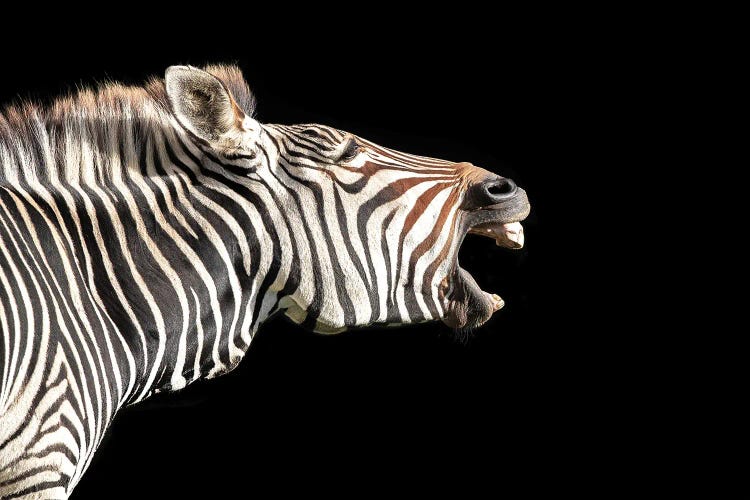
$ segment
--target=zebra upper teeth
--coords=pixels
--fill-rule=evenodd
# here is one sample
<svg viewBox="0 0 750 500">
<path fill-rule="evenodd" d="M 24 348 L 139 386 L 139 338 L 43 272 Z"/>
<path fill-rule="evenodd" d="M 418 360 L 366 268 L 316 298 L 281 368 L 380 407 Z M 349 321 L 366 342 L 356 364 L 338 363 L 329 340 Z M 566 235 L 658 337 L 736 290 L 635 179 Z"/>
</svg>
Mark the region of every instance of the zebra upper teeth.
<svg viewBox="0 0 750 500">
<path fill-rule="evenodd" d="M 501 231 L 497 233 L 496 244 L 499 246 L 506 246 L 515 249 L 519 249 L 523 247 L 524 243 L 524 234 L 523 227 L 520 222 L 510 223 L 500 226 Z"/>
<path fill-rule="evenodd" d="M 481 224 L 480 227 L 472 228 L 469 233 L 485 235 L 494 238 L 497 246 L 513 249 L 519 249 L 523 247 L 524 243 L 524 232 L 523 227 L 520 222 L 514 222 L 505 224 L 497 223 Z"/>
</svg>

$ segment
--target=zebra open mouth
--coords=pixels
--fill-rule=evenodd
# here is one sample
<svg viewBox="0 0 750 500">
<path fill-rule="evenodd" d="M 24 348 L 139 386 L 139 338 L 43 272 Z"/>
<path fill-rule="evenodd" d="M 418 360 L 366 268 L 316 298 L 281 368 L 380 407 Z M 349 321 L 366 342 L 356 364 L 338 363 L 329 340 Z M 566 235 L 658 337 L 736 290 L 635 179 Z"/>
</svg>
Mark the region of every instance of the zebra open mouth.
<svg viewBox="0 0 750 500">
<path fill-rule="evenodd" d="M 483 291 L 469 272 L 461 268 L 456 257 L 451 289 L 448 312 L 443 321 L 447 325 L 455 329 L 464 330 L 476 328 L 484 323 L 497 311 L 506 304 L 499 295 Z M 509 216 L 506 210 L 495 212 L 491 210 L 482 210 L 480 214 L 473 215 L 474 223 L 469 222 L 468 234 L 475 234 L 494 239 L 497 246 L 517 250 L 524 246 L 524 231 L 521 222 L 528 216 L 530 208 L 524 192 L 519 202 L 515 206 L 514 214 Z M 485 220 L 496 217 L 501 220 Z"/>
</svg>

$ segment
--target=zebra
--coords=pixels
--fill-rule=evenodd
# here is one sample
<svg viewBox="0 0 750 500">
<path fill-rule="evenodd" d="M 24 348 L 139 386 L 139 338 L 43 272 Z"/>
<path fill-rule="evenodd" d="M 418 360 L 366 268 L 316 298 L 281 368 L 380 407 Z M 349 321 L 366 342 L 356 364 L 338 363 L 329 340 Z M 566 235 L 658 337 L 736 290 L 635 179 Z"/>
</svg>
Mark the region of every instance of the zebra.
<svg viewBox="0 0 750 500">
<path fill-rule="evenodd" d="M 0 115 L 0 498 L 67 498 L 75 488 L 118 410 L 163 391 L 177 391 L 197 380 L 214 378 L 237 367 L 263 321 L 278 313 L 315 332 L 332 335 L 354 327 L 403 324 L 439 320 L 459 332 L 483 325 L 505 302 L 497 295 L 484 292 L 458 262 L 458 250 L 468 232 L 490 237 L 499 246 L 514 249 L 524 246 L 523 221 L 531 211 L 526 193 L 511 180 L 470 164 L 422 157 L 389 149 L 347 132 L 318 124 L 292 125 L 262 124 L 254 118 L 255 100 L 238 66 L 216 65 L 204 67 L 174 66 L 139 87 L 110 82 L 56 99 L 48 106 L 30 103 L 8 106 Z"/>
</svg>

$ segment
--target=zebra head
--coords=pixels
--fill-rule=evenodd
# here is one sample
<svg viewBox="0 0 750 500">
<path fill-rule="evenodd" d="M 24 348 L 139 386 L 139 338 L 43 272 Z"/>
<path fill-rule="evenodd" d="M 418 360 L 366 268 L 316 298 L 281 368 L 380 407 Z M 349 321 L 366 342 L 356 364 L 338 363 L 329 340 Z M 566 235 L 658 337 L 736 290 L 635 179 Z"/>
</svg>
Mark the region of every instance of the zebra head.
<svg viewBox="0 0 750 500">
<path fill-rule="evenodd" d="M 294 321 L 322 333 L 336 333 L 351 327 L 379 324 L 400 324 L 441 319 L 453 329 L 470 329 L 480 326 L 505 304 L 499 296 L 482 291 L 472 276 L 458 265 L 458 252 L 465 235 L 473 233 L 493 238 L 498 246 L 515 249 L 523 246 L 523 230 L 520 223 L 531 211 L 525 191 L 510 180 L 468 163 L 457 163 L 394 151 L 347 132 L 320 125 L 264 125 L 252 118 L 253 99 L 241 77 L 224 74 L 221 68 L 203 70 L 176 65 L 166 71 L 165 87 L 174 117 L 200 154 L 204 167 L 224 179 L 258 214 L 257 227 L 253 228 L 263 270 L 255 281 L 271 312 L 281 310 Z"/>
</svg>

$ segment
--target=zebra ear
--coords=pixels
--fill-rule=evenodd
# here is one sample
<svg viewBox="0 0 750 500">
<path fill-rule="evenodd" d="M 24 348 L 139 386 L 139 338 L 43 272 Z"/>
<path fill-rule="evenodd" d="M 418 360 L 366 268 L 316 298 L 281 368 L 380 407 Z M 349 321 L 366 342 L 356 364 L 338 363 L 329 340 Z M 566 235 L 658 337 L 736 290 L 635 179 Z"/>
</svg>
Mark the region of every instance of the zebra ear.
<svg viewBox="0 0 750 500">
<path fill-rule="evenodd" d="M 215 142 L 223 138 L 233 131 L 241 132 L 244 113 L 237 105 L 223 82 L 213 75 L 205 71 L 189 66 L 172 66 L 166 69 L 165 80 L 166 91 L 174 113 L 181 124 L 191 132 L 201 138 L 210 142 Z"/>
</svg>

